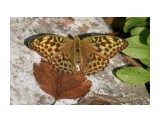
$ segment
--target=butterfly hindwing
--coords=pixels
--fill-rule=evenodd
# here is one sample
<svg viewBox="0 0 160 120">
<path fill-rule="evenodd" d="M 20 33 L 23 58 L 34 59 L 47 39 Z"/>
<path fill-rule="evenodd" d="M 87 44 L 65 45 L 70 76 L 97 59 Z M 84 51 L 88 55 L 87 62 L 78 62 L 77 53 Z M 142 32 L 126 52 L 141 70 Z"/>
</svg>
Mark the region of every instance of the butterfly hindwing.
<svg viewBox="0 0 160 120">
<path fill-rule="evenodd" d="M 83 72 L 84 73 L 88 75 L 94 74 L 98 72 L 99 71 L 104 70 L 105 66 L 107 66 L 109 60 L 107 59 L 105 59 L 98 55 L 92 52 L 91 54 L 90 52 L 90 57 L 88 59 L 89 62 L 87 62 L 87 65 L 85 65 L 81 68 Z"/>
<path fill-rule="evenodd" d="M 69 56 L 67 55 L 69 54 L 63 53 L 61 54 L 60 54 L 53 59 L 51 60 L 49 60 L 49 62 L 52 66 L 58 70 L 58 71 L 67 73 L 71 74 L 76 72 L 77 71 L 76 67 L 73 63 Z"/>
</svg>

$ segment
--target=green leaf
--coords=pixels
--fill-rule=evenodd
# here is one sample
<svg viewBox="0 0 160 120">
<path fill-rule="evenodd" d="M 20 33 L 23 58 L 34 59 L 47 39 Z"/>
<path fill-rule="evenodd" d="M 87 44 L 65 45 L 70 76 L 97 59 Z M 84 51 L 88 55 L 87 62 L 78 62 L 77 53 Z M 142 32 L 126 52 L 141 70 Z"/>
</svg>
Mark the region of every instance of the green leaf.
<svg viewBox="0 0 160 120">
<path fill-rule="evenodd" d="M 147 42 L 149 46 L 150 44 L 150 34 L 147 39 Z"/>
<path fill-rule="evenodd" d="M 150 67 L 150 59 L 144 58 L 145 59 L 140 59 L 141 62 L 145 65 L 149 67 Z"/>
<path fill-rule="evenodd" d="M 135 36 L 139 35 L 141 37 L 145 40 L 145 43 L 148 43 L 146 42 L 148 37 L 150 34 L 150 29 L 149 29 L 145 27 L 137 27 L 133 28 L 130 32 L 131 34 L 131 36 Z"/>
<path fill-rule="evenodd" d="M 131 36 L 135 36 L 140 34 L 141 32 L 142 31 L 146 28 L 144 27 L 136 27 L 132 29 L 131 28 L 130 34 L 131 32 Z"/>
<path fill-rule="evenodd" d="M 129 67 L 121 69 L 116 72 L 116 76 L 121 80 L 126 83 L 136 85 L 143 85 L 148 82 L 150 81 L 150 75 L 149 71 L 148 71 L 141 67 Z"/>
<path fill-rule="evenodd" d="M 149 72 L 150 72 L 150 68 L 148 67 L 145 69 Z"/>
<path fill-rule="evenodd" d="M 133 28 L 130 32 L 132 37 L 133 36 L 138 36 L 139 34 L 141 42 L 145 44 L 149 44 L 147 42 L 147 40 L 150 34 L 150 29 L 149 29 L 145 27 L 137 27 Z"/>
<path fill-rule="evenodd" d="M 147 17 L 130 17 L 130 19 L 129 17 L 125 23 L 124 30 L 124 32 L 128 32 L 129 31 L 133 28 L 139 26 L 140 27 L 144 27 L 149 25 L 150 23 L 149 22 L 149 18 Z"/>
<path fill-rule="evenodd" d="M 128 41 L 129 45 L 126 49 L 123 50 L 123 54 L 124 52 L 125 54 L 134 58 L 141 59 L 147 58 L 148 60 L 150 57 L 150 46 L 148 45 L 142 44 L 140 40 L 140 37 L 139 36 L 135 36 L 133 37 L 127 38 L 126 40 Z"/>
</svg>

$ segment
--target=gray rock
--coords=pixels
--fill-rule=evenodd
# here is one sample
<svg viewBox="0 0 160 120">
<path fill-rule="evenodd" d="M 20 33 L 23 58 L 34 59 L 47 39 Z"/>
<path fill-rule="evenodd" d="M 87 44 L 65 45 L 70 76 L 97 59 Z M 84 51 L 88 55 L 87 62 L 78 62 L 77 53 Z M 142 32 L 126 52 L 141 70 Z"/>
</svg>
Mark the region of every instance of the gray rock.
<svg viewBox="0 0 160 120">
<path fill-rule="evenodd" d="M 75 36 L 79 34 L 95 32 L 93 33 L 111 33 L 112 29 L 104 22 L 102 18 L 36 18 L 38 17 L 32 18 L 26 18 L 10 18 L 10 31 L 11 35 L 10 48 L 10 55 L 11 53 L 10 62 L 11 71 L 10 82 L 10 104 L 16 105 L 29 104 L 50 104 L 54 102 L 54 98 L 42 91 L 38 85 L 33 75 L 33 63 L 39 63 L 41 57 L 35 52 L 27 48 L 24 44 L 24 39 L 32 35 L 39 33 L 51 33 L 60 35 L 65 36 L 68 34 Z M 92 81 L 92 87 L 90 92 L 85 97 L 85 98 L 94 96 L 94 94 L 101 94 L 109 96 L 117 99 L 118 100 L 127 104 L 149 104 L 149 95 L 145 87 L 146 86 L 135 86 L 126 84 L 122 82 L 113 75 L 112 71 L 116 68 L 127 64 L 124 59 L 119 53 L 113 58 L 111 59 L 108 65 L 105 70 L 100 72 L 95 75 L 88 76 L 88 79 Z M 57 104 L 76 104 L 78 101 L 78 99 L 68 101 L 64 99 L 65 100 L 60 100 L 55 103 Z"/>
</svg>

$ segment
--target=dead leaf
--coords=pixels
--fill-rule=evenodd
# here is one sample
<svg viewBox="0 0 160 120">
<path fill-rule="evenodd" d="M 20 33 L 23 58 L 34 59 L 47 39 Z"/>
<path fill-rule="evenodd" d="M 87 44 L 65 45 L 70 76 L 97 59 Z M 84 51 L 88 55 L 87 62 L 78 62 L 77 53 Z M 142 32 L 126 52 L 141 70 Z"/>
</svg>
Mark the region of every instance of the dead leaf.
<svg viewBox="0 0 160 120">
<path fill-rule="evenodd" d="M 131 64 L 138 67 L 143 67 L 143 65 L 137 60 L 129 56 L 125 55 L 124 54 L 125 59 Z"/>
<path fill-rule="evenodd" d="M 85 96 L 90 90 L 91 85 L 91 81 L 86 80 L 86 78 L 82 72 L 78 72 L 73 75 L 69 75 L 66 73 L 60 73 L 56 70 L 54 70 L 50 64 L 42 59 L 40 64 L 34 64 L 33 67 L 33 73 L 37 82 L 39 83 L 41 89 L 52 96 L 55 97 L 56 101 L 58 99 L 73 99 Z"/>
</svg>

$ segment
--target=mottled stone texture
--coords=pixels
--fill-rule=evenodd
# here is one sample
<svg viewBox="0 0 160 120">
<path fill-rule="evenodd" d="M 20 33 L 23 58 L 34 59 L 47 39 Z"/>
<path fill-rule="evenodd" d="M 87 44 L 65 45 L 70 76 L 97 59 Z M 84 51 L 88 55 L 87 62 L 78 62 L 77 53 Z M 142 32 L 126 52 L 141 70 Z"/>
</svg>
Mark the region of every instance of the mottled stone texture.
<svg viewBox="0 0 160 120">
<path fill-rule="evenodd" d="M 24 39 L 34 34 L 41 33 L 51 33 L 66 36 L 70 34 L 74 36 L 79 34 L 95 32 L 93 33 L 111 33 L 112 31 L 110 27 L 104 22 L 102 18 L 36 18 L 38 17 L 32 18 L 22 18 L 10 18 L 10 35 L 11 39 L 10 44 L 10 56 L 11 54 L 10 61 L 11 72 L 10 81 L 10 104 L 20 104 L 18 105 L 27 104 L 35 105 L 40 104 L 51 104 L 54 100 L 54 98 L 48 95 L 41 90 L 35 80 L 33 73 L 33 63 L 38 63 L 41 57 L 33 51 L 27 48 L 24 44 Z M 121 66 L 125 65 L 125 61 L 123 57 L 118 53 L 114 58 L 111 59 L 108 65 L 105 70 L 94 75 L 89 76 L 88 79 L 92 81 L 92 86 L 91 91 L 86 97 L 94 96 L 94 94 L 101 94 L 110 96 L 122 101 L 128 104 L 149 104 L 149 96 L 145 86 L 133 86 L 126 84 L 122 82 L 113 75 L 113 69 Z M 56 104 L 77 104 L 77 99 L 75 100 L 59 100 Z"/>
</svg>

